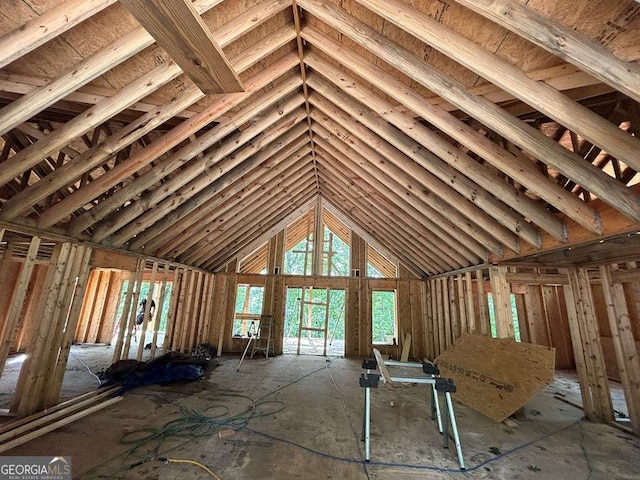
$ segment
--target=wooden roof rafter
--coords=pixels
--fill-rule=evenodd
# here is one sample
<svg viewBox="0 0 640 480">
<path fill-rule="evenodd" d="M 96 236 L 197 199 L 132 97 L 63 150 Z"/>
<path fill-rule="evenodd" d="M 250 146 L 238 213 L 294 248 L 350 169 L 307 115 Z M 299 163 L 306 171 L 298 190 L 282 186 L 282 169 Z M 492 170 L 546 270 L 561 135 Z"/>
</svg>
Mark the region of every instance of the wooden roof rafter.
<svg viewBox="0 0 640 480">
<path fill-rule="evenodd" d="M 334 212 L 386 250 L 420 276 L 545 249 L 579 239 L 610 235 L 612 222 L 598 213 L 615 212 L 614 230 L 640 222 L 640 203 L 636 187 L 638 109 L 637 77 L 640 45 L 629 33 L 637 21 L 627 0 L 592 7 L 601 15 L 586 19 L 587 8 L 581 0 L 569 16 L 559 4 L 545 8 L 547 0 L 525 6 L 510 0 L 495 2 L 462 0 L 446 5 L 402 1 L 275 0 L 262 2 L 246 10 L 235 0 L 200 0 L 194 3 L 205 20 L 247 85 L 247 95 L 203 96 L 167 58 L 151 37 L 129 18 L 120 38 L 108 35 L 83 50 L 74 41 L 96 21 L 116 18 L 125 11 L 111 0 L 52 0 L 47 11 L 26 12 L 24 27 L 0 38 L 0 95 L 7 106 L 0 110 L 0 131 L 8 127 L 12 135 L 27 133 L 36 142 L 14 153 L 7 147 L 0 174 L 0 221 L 58 233 L 137 253 L 162 254 L 214 269 L 248 250 L 298 210 L 288 202 L 309 201 L 319 194 L 331 204 Z M 75 48 L 79 54 L 46 78 L 26 64 L 48 53 Z M 261 218 L 247 211 L 257 193 L 272 192 Z M 569 131 L 556 141 L 542 127 L 551 118 Z M 40 132 L 18 132 L 36 126 L 45 113 L 61 120 Z M 279 196 L 273 188 L 286 180 L 296 187 Z M 286 175 L 278 162 L 295 168 L 301 183 Z M 37 39 L 38 22 L 55 32 Z M 309 167 L 315 176 L 315 185 L 305 183 Z M 526 58 L 517 54 L 515 47 L 529 49 Z"/>
<path fill-rule="evenodd" d="M 339 142 L 331 142 L 329 131 L 319 125 L 314 124 L 314 129 L 320 138 L 327 138 L 327 144 L 323 141 L 321 145 L 326 159 L 335 162 L 356 178 L 363 185 L 370 185 L 369 191 L 378 194 L 392 211 L 396 219 L 401 219 L 409 226 L 420 225 L 430 233 L 429 243 L 437 246 L 442 252 L 454 258 L 460 263 L 474 262 L 487 257 L 487 251 L 476 239 L 458 230 L 455 225 L 432 208 L 426 203 L 412 197 L 411 192 L 394 182 L 375 175 L 377 170 L 371 170 L 359 154 L 349 147 Z"/>
<path fill-rule="evenodd" d="M 242 82 L 213 36 L 190 0 L 119 0 L 166 51 L 203 93 L 208 94 L 233 93 L 243 91 Z"/>
<path fill-rule="evenodd" d="M 129 248 L 133 250 L 156 251 L 158 255 L 165 255 L 177 248 L 196 240 L 201 233 L 194 227 L 200 223 L 201 219 L 217 208 L 218 202 L 224 199 L 224 193 L 227 187 L 234 187 L 228 193 L 243 196 L 253 193 L 253 188 L 262 182 L 272 179 L 271 174 L 277 174 L 281 168 L 279 163 L 291 156 L 297 159 L 304 158 L 310 151 L 307 142 L 301 137 L 306 134 L 306 129 L 303 124 L 299 124 L 260 152 L 222 176 L 219 180 L 213 182 L 205 189 L 192 198 L 192 200 L 173 211 L 162 220 L 146 230 L 129 243 Z M 190 234 L 186 237 L 181 234 L 182 229 Z M 259 174 L 263 173 L 264 177 Z"/>
</svg>

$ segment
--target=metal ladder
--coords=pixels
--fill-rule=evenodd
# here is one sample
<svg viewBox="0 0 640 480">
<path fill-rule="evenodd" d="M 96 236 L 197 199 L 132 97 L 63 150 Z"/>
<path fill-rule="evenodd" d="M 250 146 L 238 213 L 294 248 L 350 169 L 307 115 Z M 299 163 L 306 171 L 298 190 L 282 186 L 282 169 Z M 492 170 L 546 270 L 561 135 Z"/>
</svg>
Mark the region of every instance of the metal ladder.
<svg viewBox="0 0 640 480">
<path fill-rule="evenodd" d="M 273 315 L 261 315 L 260 318 L 255 335 L 250 357 L 251 359 L 255 353 L 260 352 L 264 354 L 265 358 L 269 358 L 269 355 L 274 356 L 273 325 Z"/>
</svg>

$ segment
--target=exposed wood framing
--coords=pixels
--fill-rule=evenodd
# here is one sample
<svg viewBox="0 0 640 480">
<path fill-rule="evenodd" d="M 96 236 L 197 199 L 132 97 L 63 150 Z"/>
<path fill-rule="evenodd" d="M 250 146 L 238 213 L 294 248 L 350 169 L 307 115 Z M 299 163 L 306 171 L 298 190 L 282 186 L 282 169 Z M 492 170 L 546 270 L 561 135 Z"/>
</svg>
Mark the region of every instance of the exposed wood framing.
<svg viewBox="0 0 640 480">
<path fill-rule="evenodd" d="M 121 2 L 154 38 L 158 44 L 166 50 L 171 57 L 200 89 L 203 93 L 231 93 L 243 91 L 242 83 L 220 47 L 190 0 L 122 0 Z"/>
</svg>

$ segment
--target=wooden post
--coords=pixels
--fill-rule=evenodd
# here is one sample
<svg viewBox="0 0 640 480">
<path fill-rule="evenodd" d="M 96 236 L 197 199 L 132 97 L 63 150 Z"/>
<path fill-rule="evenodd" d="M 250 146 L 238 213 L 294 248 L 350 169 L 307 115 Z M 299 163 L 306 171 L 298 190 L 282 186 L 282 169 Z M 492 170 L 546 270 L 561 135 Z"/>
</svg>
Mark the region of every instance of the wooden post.
<svg viewBox="0 0 640 480">
<path fill-rule="evenodd" d="M 154 359 L 157 347 L 156 343 L 157 343 L 158 336 L 162 319 L 162 314 L 166 295 L 167 277 L 169 272 L 170 266 L 169 264 L 163 264 L 162 266 L 161 275 L 162 281 L 160 289 L 160 295 L 156 311 L 155 313 L 154 330 L 153 336 L 151 344 L 150 359 Z M 165 336 L 166 334 L 166 326 L 165 328 Z"/>
<path fill-rule="evenodd" d="M 491 336 L 490 322 L 487 297 L 484 285 L 483 270 L 476 270 L 477 292 L 478 305 L 480 325 L 480 335 Z"/>
<path fill-rule="evenodd" d="M 75 341 L 81 343 L 87 342 L 87 334 L 93 313 L 100 278 L 102 273 L 100 269 L 95 269 L 90 272 L 87 291 L 89 295 L 83 306 L 81 313 L 81 316 L 76 329 Z"/>
<path fill-rule="evenodd" d="M 583 333 L 580 327 L 580 323 L 577 306 L 577 301 L 574 297 L 574 289 L 570 282 L 569 284 L 563 287 L 567 309 L 570 332 L 572 340 L 574 355 L 581 393 L 583 410 L 588 419 L 595 422 L 598 418 L 595 411 L 595 400 L 592 395 L 592 383 L 590 379 L 590 373 L 587 368 L 586 352 L 583 347 Z"/>
<path fill-rule="evenodd" d="M 444 279 L 439 278 L 435 280 L 436 292 L 437 315 L 438 323 L 438 332 L 440 353 L 444 352 L 449 345 L 448 334 L 449 336 L 449 329 L 445 315 L 445 309 L 447 305 L 444 298 L 444 294 L 443 290 L 445 283 Z"/>
<path fill-rule="evenodd" d="M 226 313 L 226 304 L 228 296 L 228 290 L 230 287 L 227 274 L 216 275 L 216 297 L 218 301 L 216 312 L 217 320 L 219 323 L 219 327 L 217 349 L 217 354 L 219 357 L 222 353 L 225 338 L 226 322 L 227 324 Z M 235 283 L 234 285 L 231 287 L 235 287 Z"/>
<path fill-rule="evenodd" d="M 432 361 L 435 357 L 434 336 L 433 326 L 432 303 L 430 284 L 427 280 L 420 283 L 420 292 L 422 304 L 422 313 L 421 317 L 424 323 L 424 330 L 426 354 L 426 358 Z"/>
<path fill-rule="evenodd" d="M 2 333 L 0 349 L 0 377 L 1 377 L 8 355 L 15 338 L 16 328 L 18 325 L 23 306 L 24 300 L 27 294 L 30 279 L 32 274 L 41 240 L 39 236 L 34 236 L 31 240 L 26 259 L 21 267 L 19 279 L 13 291 L 9 308 Z"/>
<path fill-rule="evenodd" d="M 556 363 L 565 365 L 564 369 L 571 364 L 569 347 L 566 329 L 566 319 L 564 315 L 563 309 L 560 308 L 560 304 L 558 296 L 558 290 L 556 286 L 542 285 L 542 296 L 544 307 L 546 324 L 551 346 L 556 349 Z"/>
<path fill-rule="evenodd" d="M 524 300 L 526 311 L 526 318 L 528 329 L 529 342 L 539 345 L 551 346 L 550 340 L 547 336 L 548 332 L 545 321 L 545 316 L 543 308 L 541 287 L 538 285 L 527 285 L 524 295 Z"/>
<path fill-rule="evenodd" d="M 208 331 L 211 311 L 211 307 L 212 291 L 211 293 L 213 275 L 207 273 L 204 276 L 202 292 L 202 296 L 198 298 L 201 303 L 201 313 L 195 341 L 195 346 L 203 343 Z"/>
<path fill-rule="evenodd" d="M 347 328 L 345 330 L 345 355 L 350 356 L 361 356 L 366 355 L 360 349 L 360 322 L 359 305 L 360 307 L 359 296 L 360 293 L 359 286 L 360 279 L 352 277 L 348 281 L 348 285 L 346 295 L 346 304 L 345 324 Z"/>
<path fill-rule="evenodd" d="M 437 289 L 437 280 L 431 278 L 428 283 L 429 287 L 429 293 L 431 317 L 431 328 L 433 339 L 433 358 L 435 359 L 441 352 L 438 318 Z"/>
<path fill-rule="evenodd" d="M 51 345 L 42 374 L 42 379 L 37 395 L 41 397 L 42 404 L 46 407 L 53 405 L 57 401 L 65 370 L 73 334 L 71 330 L 75 331 L 77 316 L 70 318 L 70 309 L 73 301 L 76 288 L 76 281 L 84 265 L 88 262 L 90 257 L 83 257 L 85 247 L 73 244 L 71 248 L 69 255 L 66 261 L 64 277 L 56 298 L 56 308 L 53 316 L 49 320 L 53 327 L 49 336 Z"/>
<path fill-rule="evenodd" d="M 79 247 L 74 260 L 74 264 L 71 281 L 76 285 L 70 285 L 67 294 L 70 297 L 64 306 L 69 305 L 68 314 L 66 318 L 66 324 L 56 363 L 55 372 L 53 381 L 47 383 L 46 407 L 50 407 L 58 402 L 68 360 L 69 353 L 73 342 L 73 335 L 75 331 L 75 327 L 78 322 L 90 271 L 90 261 L 92 252 L 92 248 L 88 247 Z"/>
<path fill-rule="evenodd" d="M 132 300 L 128 314 L 128 320 L 125 325 L 121 325 L 121 328 L 125 328 L 125 334 L 126 336 L 122 353 L 119 359 L 127 359 L 129 355 L 129 351 L 131 343 L 131 339 L 135 326 L 137 314 L 137 308 L 139 301 L 140 291 L 144 274 L 146 267 L 146 261 L 142 259 L 138 262 L 138 267 L 136 271 L 135 277 L 132 281 L 134 282 L 134 287 Z"/>
<path fill-rule="evenodd" d="M 284 324 L 285 289 L 283 273 L 283 269 L 285 249 L 285 231 L 281 230 L 273 239 L 274 249 L 269 251 L 269 273 L 273 275 L 272 279 L 271 292 L 270 312 L 273 320 L 273 328 L 272 332 L 274 353 L 278 354 L 282 353 L 282 343 Z M 327 290 L 327 305 L 329 302 L 329 290 Z M 276 268 L 279 273 L 276 275 Z M 328 313 L 328 304 L 327 306 L 327 315 Z"/>
<path fill-rule="evenodd" d="M 195 346 L 196 340 L 197 329 L 201 321 L 203 303 L 202 302 L 202 291 L 204 279 L 202 271 L 198 271 L 196 279 L 196 287 L 195 294 L 193 301 L 190 330 L 188 340 L 186 353 L 191 352 Z"/>
<path fill-rule="evenodd" d="M 138 271 L 141 267 L 142 260 L 140 258 L 137 263 L 136 272 L 130 272 L 123 310 L 120 318 L 118 322 L 119 328 L 116 343 L 112 360 L 112 363 L 114 363 L 122 358 L 121 356 L 125 333 L 127 329 L 129 314 L 131 307 L 134 286 Z"/>
<path fill-rule="evenodd" d="M 87 324 L 85 325 L 86 333 L 84 341 L 88 343 L 95 343 L 97 339 L 103 319 L 103 312 L 105 307 L 105 303 L 107 299 L 107 294 L 113 273 L 110 271 L 102 271 L 98 273 L 98 288 L 94 291 L 93 306 L 91 310 L 91 314 L 87 320 Z"/>
<path fill-rule="evenodd" d="M 237 260 L 233 260 L 226 266 L 227 276 L 226 274 L 227 288 L 226 307 L 223 313 L 223 322 L 220 330 L 224 333 L 227 329 L 231 333 L 235 314 L 235 303 L 237 291 L 236 284 L 237 286 Z M 231 335 L 228 335 L 226 340 L 231 341 Z"/>
<path fill-rule="evenodd" d="M 424 358 L 427 353 L 424 323 L 425 315 L 423 314 L 424 310 L 424 305 L 422 301 L 422 292 L 421 288 L 425 282 L 418 280 L 410 280 L 411 308 L 412 336 L 412 347 L 413 357 L 417 360 Z"/>
<path fill-rule="evenodd" d="M 465 273 L 465 290 L 466 308 L 468 321 L 467 322 L 467 327 L 470 334 L 476 334 L 476 320 L 473 290 L 472 275 L 470 271 Z"/>
<path fill-rule="evenodd" d="M 600 274 L 610 327 L 621 380 L 632 428 L 636 434 L 640 433 L 640 362 L 631 324 L 622 284 L 612 282 L 611 266 L 600 266 Z"/>
<path fill-rule="evenodd" d="M 112 340 L 113 336 L 117 310 L 120 303 L 123 279 L 123 271 L 115 272 L 110 275 L 109 286 L 106 295 L 106 305 L 101 314 L 100 328 L 99 329 L 95 341 L 99 343 L 105 343 L 110 344 Z"/>
<path fill-rule="evenodd" d="M 513 317 L 512 313 L 510 295 L 510 286 L 506 277 L 507 271 L 507 267 L 499 265 L 494 265 L 489 267 L 490 282 L 493 295 L 493 303 L 495 316 L 497 336 L 499 338 L 514 338 L 515 336 Z"/>
<path fill-rule="evenodd" d="M 528 324 L 526 308 L 524 294 L 516 294 L 515 296 L 516 310 L 517 308 L 520 337 L 520 341 L 527 343 L 531 343 L 530 340 Z"/>
<path fill-rule="evenodd" d="M 190 284 L 192 271 L 190 268 L 184 268 L 181 275 L 180 287 L 177 293 L 175 315 L 175 321 L 171 345 L 171 350 L 176 351 L 180 351 L 183 334 L 185 318 L 185 310 L 187 307 L 186 299 Z"/>
<path fill-rule="evenodd" d="M 172 291 L 165 333 L 162 351 L 163 354 L 167 352 L 172 344 L 175 333 L 176 318 L 175 317 L 178 303 L 178 299 L 182 281 L 180 274 L 180 267 L 175 267 L 172 285 Z"/>
<path fill-rule="evenodd" d="M 572 267 L 569 271 L 569 279 L 576 306 L 577 318 L 582 342 L 573 347 L 578 348 L 582 346 L 585 352 L 584 356 L 593 402 L 593 415 L 601 421 L 608 422 L 613 421 L 613 410 L 601 345 L 598 327 L 588 273 L 584 268 L 577 269 Z M 581 384 L 581 388 L 588 387 Z"/>
<path fill-rule="evenodd" d="M 136 357 L 137 361 L 142 361 L 142 356 L 144 351 L 147 326 L 148 326 L 151 308 L 151 302 L 153 302 L 153 298 L 155 283 L 158 267 L 158 261 L 153 262 L 151 275 L 149 281 L 149 287 L 146 298 L 145 307 L 143 314 L 143 321 L 139 338 L 137 355 Z M 154 311 L 154 315 L 158 313 Z M 136 322 L 137 324 L 137 317 Z"/>
<path fill-rule="evenodd" d="M 32 274 L 32 279 L 30 283 L 28 296 L 25 300 L 25 307 L 22 313 L 23 319 L 16 338 L 12 347 L 16 351 L 26 351 L 26 345 L 31 337 L 33 331 L 37 324 L 37 317 L 36 315 L 42 294 L 45 288 L 45 284 L 47 265 L 37 265 Z"/>
<path fill-rule="evenodd" d="M 465 292 L 465 286 L 464 279 L 462 275 L 458 275 L 457 278 L 458 300 L 458 307 L 460 323 L 460 328 L 459 337 L 469 332 L 468 326 L 470 322 L 468 319 L 467 314 Z"/>
<path fill-rule="evenodd" d="M 455 340 L 460 337 L 460 326 L 459 311 L 457 303 L 456 283 L 454 275 L 447 276 L 446 289 L 449 302 L 449 319 L 451 326 L 451 345 L 455 344 Z"/>
<path fill-rule="evenodd" d="M 313 258 L 311 275 L 317 276 L 321 274 L 322 270 L 322 255 L 324 244 L 324 237 L 323 235 L 324 231 L 322 219 L 322 204 L 321 197 L 318 195 L 316 205 L 314 221 L 313 244 Z"/>
<path fill-rule="evenodd" d="M 56 245 L 47 274 L 46 288 L 38 310 L 38 324 L 29 342 L 27 357 L 21 369 L 15 396 L 16 401 L 11 408 L 22 416 L 30 414 L 44 407 L 44 399 L 40 392 L 44 380 L 43 373 L 46 369 L 54 344 L 52 336 L 56 332 L 57 311 L 60 307 L 58 301 L 65 279 L 66 268 L 72 247 L 71 243 L 62 243 Z"/>
</svg>

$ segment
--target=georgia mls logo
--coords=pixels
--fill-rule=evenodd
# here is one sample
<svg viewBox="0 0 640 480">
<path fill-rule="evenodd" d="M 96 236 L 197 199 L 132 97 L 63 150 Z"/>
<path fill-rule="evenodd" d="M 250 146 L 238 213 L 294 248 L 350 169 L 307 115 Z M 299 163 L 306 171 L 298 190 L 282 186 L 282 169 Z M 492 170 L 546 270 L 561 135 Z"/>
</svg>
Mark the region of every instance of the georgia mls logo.
<svg viewBox="0 0 640 480">
<path fill-rule="evenodd" d="M 71 474 L 71 468 L 68 461 L 63 457 L 55 457 L 48 463 L 48 474 L 52 475 L 59 474 L 59 475 L 66 474 Z"/>
<path fill-rule="evenodd" d="M 42 457 L 32 456 L 30 457 L 0 457 L 0 480 L 67 480 L 72 478 L 71 471 L 71 461 L 70 457 Z"/>
</svg>

